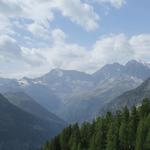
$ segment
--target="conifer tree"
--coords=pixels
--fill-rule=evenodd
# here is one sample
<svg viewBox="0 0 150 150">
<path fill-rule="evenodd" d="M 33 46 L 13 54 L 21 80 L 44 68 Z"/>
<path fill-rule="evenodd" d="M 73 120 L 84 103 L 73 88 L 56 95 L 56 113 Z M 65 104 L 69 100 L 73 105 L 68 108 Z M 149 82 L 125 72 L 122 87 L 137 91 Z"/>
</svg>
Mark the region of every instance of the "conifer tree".
<svg viewBox="0 0 150 150">
<path fill-rule="evenodd" d="M 146 119 L 145 124 L 145 128 L 144 126 L 145 132 L 145 140 L 143 141 L 145 141 L 144 145 L 144 149 L 147 150 L 149 150 L 150 148 L 150 114 L 149 114 Z"/>
<path fill-rule="evenodd" d="M 69 144 L 69 145 L 73 145 L 73 144 L 76 145 L 76 149 L 77 149 L 77 146 L 80 142 L 80 132 L 78 124 L 76 122 L 76 124 L 72 126 L 72 133 L 70 137 Z M 75 147 L 75 146 L 74 146 L 74 147 Z"/>
<path fill-rule="evenodd" d="M 61 150 L 69 150 L 69 146 L 68 141 L 70 137 L 71 132 L 71 128 L 69 125 L 69 127 L 63 130 L 61 135 L 60 136 L 60 144 Z"/>
<path fill-rule="evenodd" d="M 60 134 L 51 140 L 51 142 L 46 142 L 42 150 L 150 150 L 150 100 L 149 102 L 146 98 L 138 108 L 134 107 L 132 108 L 130 113 L 127 107 L 124 108 L 122 112 L 118 110 L 114 116 L 112 113 L 108 112 L 105 117 L 99 117 L 96 119 L 91 123 L 86 123 L 82 124 L 80 128 L 79 128 L 78 124 L 71 125 L 63 130 Z"/>
<path fill-rule="evenodd" d="M 146 98 L 142 101 L 142 104 L 140 108 L 140 115 L 142 119 L 143 117 L 148 115 L 150 112 L 150 100 Z"/>
<path fill-rule="evenodd" d="M 89 149 L 87 150 L 95 150 L 96 147 L 95 142 L 95 135 L 93 135 L 90 141 Z"/>
<path fill-rule="evenodd" d="M 89 147 L 90 139 L 92 135 L 92 132 L 94 132 L 92 128 L 91 127 L 90 123 L 84 122 L 86 123 L 83 123 L 80 130 L 81 142 L 80 146 L 85 148 L 86 149 Z"/>
<path fill-rule="evenodd" d="M 144 146 L 144 135 L 145 137 L 144 133 L 144 129 L 145 119 L 142 119 L 139 124 L 138 126 L 136 138 L 136 143 L 135 150 L 143 150 Z"/>
<path fill-rule="evenodd" d="M 127 107 L 125 107 L 123 111 L 122 118 L 121 127 L 120 125 L 119 133 L 120 145 L 121 149 L 126 150 L 129 146 L 129 136 L 128 132 L 129 132 L 128 126 L 129 116 L 129 111 Z"/>
<path fill-rule="evenodd" d="M 46 142 L 42 149 L 47 150 L 51 149 L 50 148 L 51 142 L 50 144 L 47 140 Z"/>
<path fill-rule="evenodd" d="M 150 128 L 146 137 L 146 138 L 144 145 L 144 150 L 150 150 Z"/>
<path fill-rule="evenodd" d="M 83 148 L 82 149 L 81 144 L 78 144 L 77 150 L 82 150 L 87 148 Z"/>
<path fill-rule="evenodd" d="M 131 149 L 135 149 L 135 145 L 136 135 L 137 130 L 138 120 L 139 120 L 137 111 L 135 106 L 133 107 L 132 107 L 131 111 L 131 115 L 129 123 L 129 148 Z"/>
<path fill-rule="evenodd" d="M 106 150 L 117 150 L 118 149 L 117 146 L 117 132 L 116 134 L 117 129 L 116 131 L 115 128 L 116 130 L 115 125 L 113 122 L 110 126 L 109 131 L 108 129 L 107 140 L 107 145 Z"/>
</svg>

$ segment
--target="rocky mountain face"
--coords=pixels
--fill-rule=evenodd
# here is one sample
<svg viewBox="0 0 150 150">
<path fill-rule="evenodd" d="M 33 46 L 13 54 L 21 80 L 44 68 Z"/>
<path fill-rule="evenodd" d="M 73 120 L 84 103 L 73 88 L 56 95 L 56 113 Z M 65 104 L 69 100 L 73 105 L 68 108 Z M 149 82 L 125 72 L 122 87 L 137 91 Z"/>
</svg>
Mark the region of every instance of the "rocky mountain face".
<svg viewBox="0 0 150 150">
<path fill-rule="evenodd" d="M 90 91 L 76 94 L 73 95 L 73 94 L 69 97 L 66 98 L 67 103 L 66 101 L 65 105 L 60 112 L 59 116 L 68 120 L 72 122 L 78 121 L 79 122 L 91 120 L 96 116 L 98 110 L 108 103 L 116 97 L 128 90 L 132 89 L 136 87 L 141 83 L 141 80 L 139 80 L 135 81 L 134 79 L 126 78 L 124 76 L 124 78 L 110 79 L 100 84 L 95 88 Z"/>
<path fill-rule="evenodd" d="M 133 60 L 131 61 L 129 61 L 125 66 L 125 71 L 128 75 L 137 77 L 138 78 L 145 80 L 146 79 L 150 77 L 150 65 L 148 62 L 147 64 L 145 63 L 140 62 Z"/>
<path fill-rule="evenodd" d="M 149 64 L 142 63 L 134 60 L 127 62 L 126 66 L 118 63 L 108 64 L 103 67 L 99 70 L 93 74 L 87 74 L 82 72 L 71 70 L 54 69 L 45 75 L 41 77 L 33 79 L 25 78 L 18 80 L 14 80 L 0 79 L 0 92 L 4 93 L 13 91 L 23 91 L 31 97 L 38 103 L 51 112 L 56 114 L 60 117 L 69 122 L 77 122 L 75 121 L 81 122 L 85 120 L 88 120 L 94 117 L 98 110 L 106 104 L 112 101 L 116 97 L 127 91 L 135 88 L 141 84 L 144 80 L 150 77 L 150 69 Z"/>
<path fill-rule="evenodd" d="M 81 89 L 82 91 L 91 89 L 94 85 L 92 80 L 92 76 L 88 74 L 82 72 L 71 70 L 54 69 L 45 75 L 37 79 L 34 80 L 37 82 L 41 82 L 43 83 L 57 95 L 61 96 L 62 97 L 67 94 L 73 93 L 75 92 L 79 92 Z"/>
<path fill-rule="evenodd" d="M 126 106 L 129 108 L 130 108 L 135 105 L 136 106 L 140 105 L 143 99 L 146 98 L 150 98 L 150 78 L 148 78 L 148 79 L 144 81 L 141 85 L 134 89 L 126 92 L 115 98 L 109 103 L 103 107 L 104 108 L 100 110 L 100 113 L 103 113 L 107 111 L 113 111 L 113 112 L 117 110 L 121 109 Z"/>
</svg>

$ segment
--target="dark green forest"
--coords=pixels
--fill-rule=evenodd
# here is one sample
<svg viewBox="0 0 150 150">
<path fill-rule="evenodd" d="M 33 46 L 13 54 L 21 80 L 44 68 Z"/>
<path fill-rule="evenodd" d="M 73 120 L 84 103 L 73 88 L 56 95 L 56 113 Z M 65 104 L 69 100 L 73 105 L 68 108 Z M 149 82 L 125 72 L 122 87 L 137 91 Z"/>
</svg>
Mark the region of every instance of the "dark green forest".
<svg viewBox="0 0 150 150">
<path fill-rule="evenodd" d="M 107 112 L 106 116 L 99 117 L 96 119 L 94 119 L 92 123 L 87 122 L 83 123 L 80 127 L 76 122 L 76 124 L 70 125 L 62 131 L 59 135 L 54 138 L 49 142 L 46 142 L 42 149 L 43 150 L 150 150 L 150 102 L 148 99 L 144 99 L 141 105 L 137 107 L 132 107 L 131 111 L 126 107 L 122 109 L 122 110 L 112 114 L 111 112 Z"/>
</svg>

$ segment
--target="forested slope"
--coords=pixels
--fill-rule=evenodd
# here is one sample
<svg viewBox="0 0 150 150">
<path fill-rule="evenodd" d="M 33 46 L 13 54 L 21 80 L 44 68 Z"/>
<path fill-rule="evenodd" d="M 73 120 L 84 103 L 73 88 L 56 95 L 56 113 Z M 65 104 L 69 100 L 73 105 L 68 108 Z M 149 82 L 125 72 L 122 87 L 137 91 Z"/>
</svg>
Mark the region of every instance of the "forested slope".
<svg viewBox="0 0 150 150">
<path fill-rule="evenodd" d="M 141 105 L 141 106 L 136 107 L 132 107 L 131 111 L 130 112 L 126 106 L 122 111 L 117 111 L 114 115 L 109 112 L 104 117 L 100 117 L 96 119 L 91 123 L 83 123 L 80 128 L 77 124 L 71 125 L 63 130 L 63 132 L 57 136 L 51 141 L 50 142 L 46 142 L 42 149 L 43 150 L 150 150 L 150 102 L 148 99 L 144 99 Z"/>
</svg>

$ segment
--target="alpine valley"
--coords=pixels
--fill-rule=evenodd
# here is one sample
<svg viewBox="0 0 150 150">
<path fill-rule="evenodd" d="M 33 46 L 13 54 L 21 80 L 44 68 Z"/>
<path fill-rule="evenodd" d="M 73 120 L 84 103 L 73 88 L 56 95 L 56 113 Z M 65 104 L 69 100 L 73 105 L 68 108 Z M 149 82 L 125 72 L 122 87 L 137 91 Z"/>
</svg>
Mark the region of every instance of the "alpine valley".
<svg viewBox="0 0 150 150">
<path fill-rule="evenodd" d="M 134 60 L 132 60 L 124 65 L 118 63 L 108 64 L 104 66 L 99 70 L 92 74 L 71 70 L 54 69 L 40 77 L 32 79 L 25 77 L 21 79 L 12 79 L 0 78 L 0 118 L 0 133 L 4 138 L 0 139 L 0 150 L 35 150 L 40 147 L 43 142 L 55 136 L 68 124 L 78 122 L 79 124 L 86 121 L 92 121 L 96 117 L 101 115 L 108 111 L 114 112 L 126 105 L 129 109 L 133 106 L 140 106 L 143 98 L 150 98 L 150 64 Z"/>
</svg>

